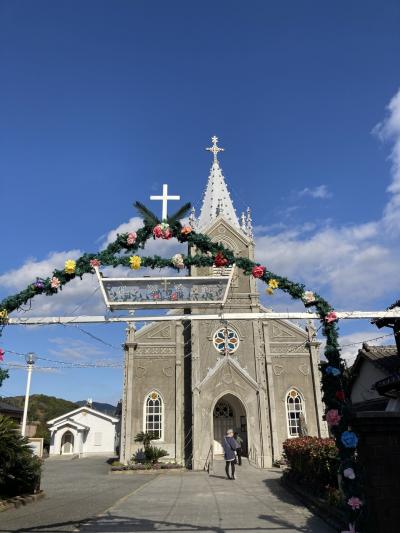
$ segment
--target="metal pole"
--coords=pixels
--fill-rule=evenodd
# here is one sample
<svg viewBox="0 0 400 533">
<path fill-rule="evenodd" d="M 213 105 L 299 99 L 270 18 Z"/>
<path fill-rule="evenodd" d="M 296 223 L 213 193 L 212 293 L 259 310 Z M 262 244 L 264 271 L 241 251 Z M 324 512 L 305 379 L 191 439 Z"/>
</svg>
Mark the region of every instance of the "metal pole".
<svg viewBox="0 0 400 533">
<path fill-rule="evenodd" d="M 28 408 L 29 400 L 30 389 L 32 372 L 33 368 L 33 364 L 32 363 L 28 363 L 27 373 L 28 372 L 27 378 L 27 382 L 25 398 L 23 417 L 21 432 L 22 436 L 25 436 L 27 417 Z"/>
<path fill-rule="evenodd" d="M 26 430 L 27 417 L 29 400 L 30 389 L 32 373 L 34 364 L 37 356 L 33 353 L 29 353 L 24 357 L 26 358 L 28 375 L 27 376 L 27 382 L 25 398 L 24 406 L 23 419 L 22 423 L 21 432 L 22 436 L 25 436 Z"/>
</svg>

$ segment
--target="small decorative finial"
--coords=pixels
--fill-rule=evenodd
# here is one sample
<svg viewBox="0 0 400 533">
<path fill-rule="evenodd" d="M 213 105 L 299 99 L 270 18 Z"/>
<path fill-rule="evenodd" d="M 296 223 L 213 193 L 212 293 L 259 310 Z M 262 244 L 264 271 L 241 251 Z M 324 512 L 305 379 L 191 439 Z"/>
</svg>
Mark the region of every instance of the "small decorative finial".
<svg viewBox="0 0 400 533">
<path fill-rule="evenodd" d="M 247 231 L 246 232 L 249 238 L 250 237 L 252 240 L 254 236 L 253 233 L 253 228 L 252 221 L 251 210 L 249 206 L 247 209 L 247 222 L 246 226 Z"/>
<path fill-rule="evenodd" d="M 211 140 L 212 140 L 213 146 L 205 149 L 213 153 L 214 157 L 214 164 L 218 164 L 218 159 L 217 157 L 218 153 L 224 151 L 224 148 L 218 147 L 217 145 L 218 141 L 218 137 L 214 136 L 213 136 Z"/>
<path fill-rule="evenodd" d="M 244 212 L 242 212 L 241 217 L 241 228 L 243 232 L 243 233 L 247 234 L 246 217 Z"/>
<path fill-rule="evenodd" d="M 189 216 L 189 224 L 192 229 L 195 229 L 197 224 L 196 216 L 195 211 L 195 210 L 194 206 L 192 206 L 190 215 Z"/>
</svg>

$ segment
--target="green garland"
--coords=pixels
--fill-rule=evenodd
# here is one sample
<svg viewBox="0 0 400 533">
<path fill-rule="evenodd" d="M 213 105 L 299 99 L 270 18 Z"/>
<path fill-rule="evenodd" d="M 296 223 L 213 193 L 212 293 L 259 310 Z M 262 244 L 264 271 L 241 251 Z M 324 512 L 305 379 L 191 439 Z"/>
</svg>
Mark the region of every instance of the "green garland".
<svg viewBox="0 0 400 533">
<path fill-rule="evenodd" d="M 314 299 L 304 305 L 313 306 L 320 317 L 323 334 L 326 338 L 325 356 L 327 361 L 321 363 L 323 401 L 326 406 L 326 416 L 337 444 L 341 461 L 339 473 L 342 477 L 342 489 L 345 495 L 346 505 L 350 524 L 359 526 L 366 513 L 366 506 L 360 481 L 361 477 L 360 467 L 357 461 L 356 452 L 358 439 L 355 433 L 351 431 L 351 407 L 349 397 L 349 384 L 345 374 L 345 365 L 340 354 L 337 319 L 333 309 L 327 301 L 317 294 L 313 294 Z M 134 241 L 129 240 L 130 233 L 118 234 L 116 240 L 99 253 L 85 254 L 76 260 L 74 271 L 69 273 L 64 270 L 54 270 L 52 276 L 45 279 L 38 279 L 21 292 L 6 298 L 0 302 L 0 324 L 6 325 L 8 314 L 26 304 L 38 294 L 54 295 L 74 278 L 94 273 L 93 260 L 97 260 L 103 266 L 131 266 L 131 256 L 143 248 L 150 237 L 156 238 L 155 228 L 151 226 L 151 220 L 145 218 L 143 227 L 137 231 Z M 287 278 L 276 274 L 249 259 L 235 256 L 233 251 L 219 243 L 214 242 L 206 235 L 192 231 L 190 227 L 183 228 L 179 221 L 175 220 L 171 224 L 161 223 L 158 227 L 168 227 L 168 239 L 172 236 L 196 250 L 196 254 L 181 256 L 185 267 L 205 267 L 214 265 L 217 257 L 222 258 L 227 266 L 235 265 L 247 275 L 253 275 L 267 284 L 273 280 L 277 282 L 279 289 L 290 295 L 294 299 L 304 301 L 305 285 L 291 281 Z M 172 260 L 155 255 L 141 257 L 141 267 L 156 268 L 177 268 Z M 51 282 L 55 277 L 59 282 L 59 288 L 54 288 Z"/>
</svg>

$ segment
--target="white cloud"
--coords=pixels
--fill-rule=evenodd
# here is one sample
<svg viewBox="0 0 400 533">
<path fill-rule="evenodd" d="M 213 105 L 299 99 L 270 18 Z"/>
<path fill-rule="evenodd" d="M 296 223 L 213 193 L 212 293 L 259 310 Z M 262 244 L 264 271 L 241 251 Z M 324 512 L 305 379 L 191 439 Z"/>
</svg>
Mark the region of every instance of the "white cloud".
<svg viewBox="0 0 400 533">
<path fill-rule="evenodd" d="M 311 188 L 307 187 L 298 193 L 299 196 L 309 196 L 316 199 L 327 199 L 331 197 L 332 197 L 332 193 L 329 192 L 327 186 L 324 184 Z"/>
<path fill-rule="evenodd" d="M 348 365 L 351 366 L 354 362 L 357 356 L 358 352 L 362 347 L 362 342 L 367 342 L 373 346 L 388 345 L 394 345 L 394 340 L 393 335 L 385 333 L 387 330 L 381 332 L 378 330 L 374 331 L 368 330 L 360 331 L 340 336 L 341 355 L 346 360 Z"/>
<path fill-rule="evenodd" d="M 400 232 L 400 89 L 391 100 L 387 108 L 388 114 L 386 118 L 373 129 L 373 133 L 379 136 L 382 141 L 389 141 L 393 143 L 392 150 L 390 154 L 390 158 L 392 162 L 392 182 L 386 190 L 392 195 L 384 210 L 383 221 L 387 230 L 398 235 Z"/>
</svg>

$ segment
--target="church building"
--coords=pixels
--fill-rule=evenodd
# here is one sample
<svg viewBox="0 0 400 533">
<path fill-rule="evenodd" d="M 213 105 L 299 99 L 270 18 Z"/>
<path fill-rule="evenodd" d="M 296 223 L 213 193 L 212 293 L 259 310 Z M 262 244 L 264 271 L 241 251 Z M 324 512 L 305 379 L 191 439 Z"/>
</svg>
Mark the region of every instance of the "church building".
<svg viewBox="0 0 400 533">
<path fill-rule="evenodd" d="M 212 457 L 222 454 L 221 441 L 228 427 L 238 432 L 244 441 L 244 451 L 251 463 L 260 468 L 268 468 L 282 456 L 282 444 L 286 439 L 306 434 L 323 437 L 327 436 L 320 390 L 319 345 L 311 325 L 304 329 L 287 320 L 250 319 L 242 320 L 206 320 L 155 322 L 136 330 L 132 325 L 128 328 L 125 346 L 125 369 L 122 408 L 120 456 L 122 462 L 128 462 L 140 445 L 133 440 L 140 431 L 151 431 L 158 437 L 154 444 L 168 451 L 170 460 L 201 470 L 207 467 Z M 214 136 L 212 148 L 213 161 L 199 217 L 193 211 L 189 221 L 193 228 L 228 247 L 237 255 L 254 259 L 254 241 L 250 209 L 238 219 L 218 158 L 218 153 L 224 149 L 217 146 L 218 139 Z M 255 279 L 235 268 L 224 309 L 225 313 L 255 313 L 267 311 L 260 302 Z M 231 275 L 231 268 L 193 268 L 190 276 Z M 207 310 L 190 309 L 180 312 L 218 314 L 222 309 L 207 306 Z"/>
</svg>

